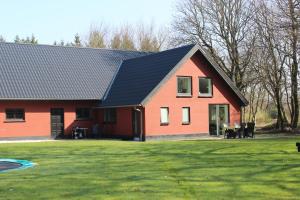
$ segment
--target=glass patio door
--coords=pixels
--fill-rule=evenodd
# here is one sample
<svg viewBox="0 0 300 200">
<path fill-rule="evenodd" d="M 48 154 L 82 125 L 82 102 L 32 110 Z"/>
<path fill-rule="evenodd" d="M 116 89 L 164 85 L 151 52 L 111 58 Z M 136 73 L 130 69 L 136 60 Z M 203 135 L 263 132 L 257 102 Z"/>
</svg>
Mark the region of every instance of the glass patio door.
<svg viewBox="0 0 300 200">
<path fill-rule="evenodd" d="M 222 134 L 223 125 L 225 124 L 229 124 L 229 112 L 228 105 L 224 104 L 217 104 L 215 105 L 209 105 L 209 131 L 210 135 L 216 135 L 218 136 Z"/>
</svg>

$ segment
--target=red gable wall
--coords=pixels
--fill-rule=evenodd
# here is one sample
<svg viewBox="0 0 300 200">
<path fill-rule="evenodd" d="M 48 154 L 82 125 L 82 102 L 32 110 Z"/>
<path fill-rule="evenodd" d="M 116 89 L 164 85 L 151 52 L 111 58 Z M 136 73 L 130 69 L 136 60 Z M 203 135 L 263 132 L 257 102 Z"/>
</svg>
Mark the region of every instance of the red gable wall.
<svg viewBox="0 0 300 200">
<path fill-rule="evenodd" d="M 204 59 L 201 55 L 195 54 L 192 58 L 187 60 L 172 76 L 169 80 L 167 80 L 161 88 L 154 94 L 145 107 L 145 132 L 146 136 L 177 134 L 188 134 L 209 133 L 209 104 L 229 104 L 230 120 L 230 124 L 240 123 L 240 107 L 238 99 L 229 87 Z M 192 98 L 181 97 L 177 97 L 177 76 L 192 76 Z M 208 77 L 212 78 L 213 88 L 213 98 L 208 98 L 198 97 L 199 89 L 198 77 Z M 160 107 L 169 107 L 169 125 L 160 125 Z M 190 117 L 191 123 L 188 125 L 182 125 L 182 107 L 190 107 Z"/>
</svg>

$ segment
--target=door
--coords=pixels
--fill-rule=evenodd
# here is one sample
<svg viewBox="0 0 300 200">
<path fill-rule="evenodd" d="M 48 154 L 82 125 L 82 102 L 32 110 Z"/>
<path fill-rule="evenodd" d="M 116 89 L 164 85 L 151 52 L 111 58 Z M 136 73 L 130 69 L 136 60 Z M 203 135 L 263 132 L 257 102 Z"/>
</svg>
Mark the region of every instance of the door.
<svg viewBox="0 0 300 200">
<path fill-rule="evenodd" d="M 58 136 L 62 136 L 64 133 L 64 109 L 62 108 L 52 108 L 50 112 L 51 114 L 51 135 L 54 139 L 55 138 Z"/>
<path fill-rule="evenodd" d="M 132 121 L 133 137 L 136 138 L 140 138 L 141 130 L 141 112 L 134 109 L 132 111 Z"/>
<path fill-rule="evenodd" d="M 209 105 L 209 131 L 210 135 L 216 135 L 218 136 L 222 134 L 222 131 L 224 124 L 229 124 L 229 106 L 225 104 L 218 104 L 214 105 Z"/>
</svg>

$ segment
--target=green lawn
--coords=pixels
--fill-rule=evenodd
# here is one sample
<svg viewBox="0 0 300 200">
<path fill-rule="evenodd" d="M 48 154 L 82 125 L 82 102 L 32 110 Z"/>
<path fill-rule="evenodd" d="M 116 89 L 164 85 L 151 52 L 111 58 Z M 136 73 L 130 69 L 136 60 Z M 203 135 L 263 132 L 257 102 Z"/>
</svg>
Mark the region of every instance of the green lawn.
<svg viewBox="0 0 300 200">
<path fill-rule="evenodd" d="M 38 163 L 36 167 L 24 170 L 0 173 L 0 199 L 86 199 L 205 199 L 300 199 L 300 153 L 296 152 L 295 142 L 300 141 L 300 137 L 292 139 L 238 140 L 199 141 L 167 141 L 141 143 L 137 142 L 111 141 L 66 141 L 35 143 L 0 144 L 0 158 L 26 159 Z"/>
</svg>

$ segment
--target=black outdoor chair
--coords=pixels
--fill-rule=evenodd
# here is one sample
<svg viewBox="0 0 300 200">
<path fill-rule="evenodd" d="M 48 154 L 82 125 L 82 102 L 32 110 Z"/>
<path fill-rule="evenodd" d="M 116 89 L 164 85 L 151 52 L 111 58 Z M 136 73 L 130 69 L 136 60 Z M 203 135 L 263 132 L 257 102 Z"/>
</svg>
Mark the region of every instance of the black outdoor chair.
<svg viewBox="0 0 300 200">
<path fill-rule="evenodd" d="M 246 124 L 247 123 L 241 123 L 240 127 L 237 131 L 237 133 L 239 137 L 239 138 L 243 138 L 241 137 L 245 138 Z"/>
<path fill-rule="evenodd" d="M 251 122 L 252 123 L 247 123 L 247 128 L 244 129 L 244 138 L 247 137 L 255 138 L 255 130 L 254 132 L 255 127 L 255 123 Z"/>
<path fill-rule="evenodd" d="M 237 131 L 236 133 L 233 129 L 226 129 L 224 134 L 224 138 L 231 139 L 229 138 L 234 138 L 235 139 L 237 135 Z"/>
</svg>

